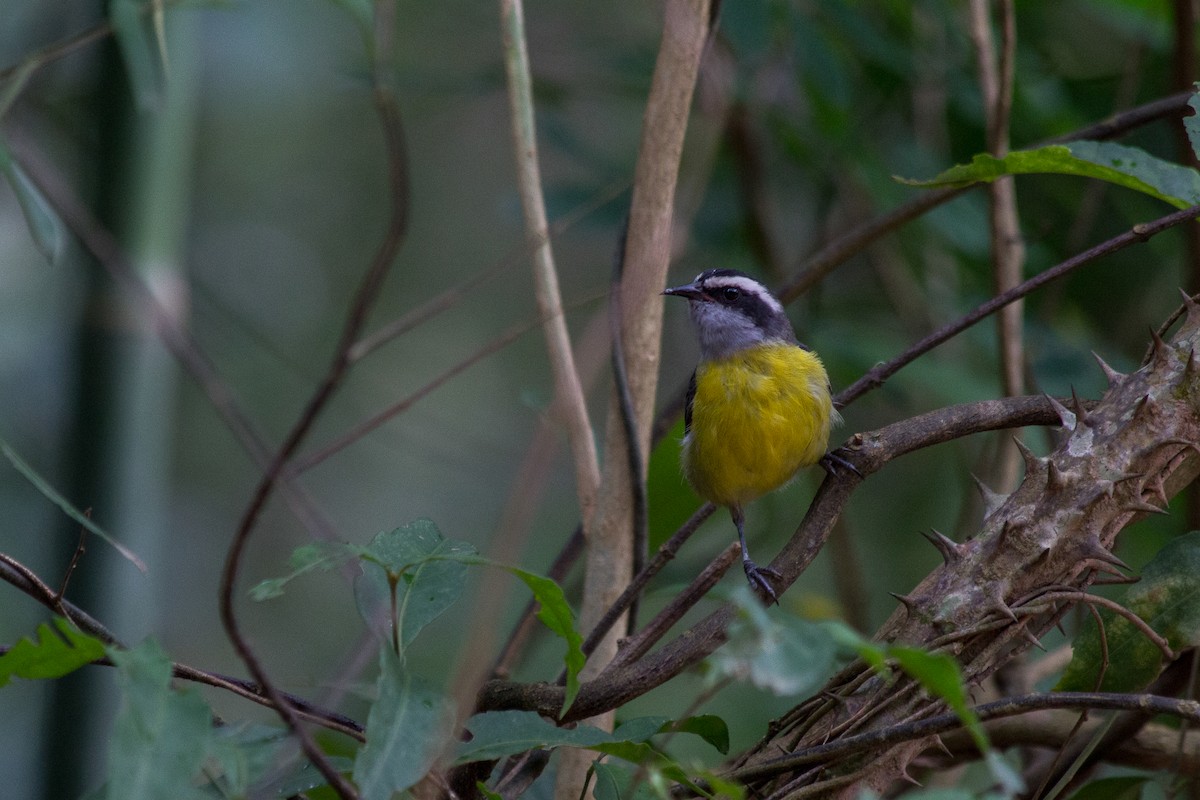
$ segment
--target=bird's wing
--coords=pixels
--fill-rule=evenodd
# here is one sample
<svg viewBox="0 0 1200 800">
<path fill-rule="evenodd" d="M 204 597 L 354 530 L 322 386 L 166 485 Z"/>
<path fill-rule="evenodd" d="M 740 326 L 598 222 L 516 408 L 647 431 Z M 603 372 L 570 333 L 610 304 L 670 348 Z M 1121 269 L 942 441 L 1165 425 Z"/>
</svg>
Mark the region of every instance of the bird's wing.
<svg viewBox="0 0 1200 800">
<path fill-rule="evenodd" d="M 693 405 L 695 396 L 697 389 L 697 383 L 696 372 L 693 370 L 689 383 L 686 395 L 685 402 L 684 416 L 685 428 L 684 432 L 685 437 L 690 431 L 693 413 Z"/>
</svg>

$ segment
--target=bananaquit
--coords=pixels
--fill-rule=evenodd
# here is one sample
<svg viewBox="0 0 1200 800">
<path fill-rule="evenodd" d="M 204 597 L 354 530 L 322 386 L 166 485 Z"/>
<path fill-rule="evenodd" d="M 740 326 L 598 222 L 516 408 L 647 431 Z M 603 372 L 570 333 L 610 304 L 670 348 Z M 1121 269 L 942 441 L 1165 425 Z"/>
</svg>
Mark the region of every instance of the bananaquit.
<svg viewBox="0 0 1200 800">
<path fill-rule="evenodd" d="M 833 407 L 827 372 L 818 356 L 799 343 L 781 304 L 763 285 L 735 269 L 713 269 L 701 273 L 691 283 L 666 289 L 663 294 L 687 298 L 700 342 L 700 362 L 691 379 L 686 400 L 682 463 L 687 480 L 700 496 L 717 505 L 728 507 L 737 529 L 747 581 L 771 601 L 778 601 L 768 577 L 779 578 L 777 571 L 756 565 L 748 555 L 744 529 L 743 505 L 786 484 L 800 468 L 819 462 L 831 469 L 841 458 L 825 455 L 831 427 L 841 419 Z"/>
</svg>

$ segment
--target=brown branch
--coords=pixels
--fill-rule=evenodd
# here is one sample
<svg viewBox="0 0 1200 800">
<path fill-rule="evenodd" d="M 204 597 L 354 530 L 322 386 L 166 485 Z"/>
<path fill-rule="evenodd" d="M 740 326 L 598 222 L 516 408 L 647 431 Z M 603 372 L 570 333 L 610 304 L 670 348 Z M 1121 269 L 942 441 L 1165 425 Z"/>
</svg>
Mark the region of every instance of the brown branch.
<svg viewBox="0 0 1200 800">
<path fill-rule="evenodd" d="M 1049 400 L 1040 396 L 983 401 L 936 410 L 854 438 L 847 453 L 864 476 L 868 476 L 890 461 L 909 452 L 976 433 L 1011 427 L 1058 424 L 1058 417 Z M 565 721 L 578 720 L 616 707 L 647 692 L 701 661 L 724 641 L 724 631 L 734 611 L 726 605 L 667 644 L 635 662 L 610 669 L 584 684 Z M 858 481 L 825 479 L 803 521 L 771 566 L 782 575 L 779 585 L 785 588 L 795 581 L 814 558 Z M 484 685 L 478 704 L 479 710 L 528 709 L 554 716 L 562 709 L 562 689 L 548 684 L 522 684 L 499 680 Z"/>
<path fill-rule="evenodd" d="M 743 783 L 750 783 L 789 773 L 803 766 L 828 762 L 848 755 L 873 751 L 903 742 L 917 742 L 938 734 L 962 728 L 962 719 L 955 714 L 948 713 L 872 731 L 805 748 L 793 753 L 729 771 L 723 777 Z M 1167 715 L 1200 723 L 1200 702 L 1146 694 L 1051 692 L 1016 696 L 977 706 L 973 710 L 981 722 L 1050 709 L 1100 709 L 1135 711 Z"/>
<path fill-rule="evenodd" d="M 871 390 L 880 387 L 889 378 L 912 361 L 998 310 L 1080 267 L 1132 245 L 1143 242 L 1164 231 L 1200 216 L 1200 205 L 1195 205 L 1147 223 L 1135 225 L 1131 230 L 1110 239 L 1056 265 L 976 307 L 973 311 L 931 333 L 899 355 L 871 369 L 851 385 L 835 395 L 835 404 L 842 409 Z"/>
<path fill-rule="evenodd" d="M 299 716 L 269 679 L 264 668 L 238 626 L 233 603 L 234 591 L 241 559 L 253 531 L 289 460 L 298 449 L 347 374 L 351 361 L 350 353 L 365 324 L 367 316 L 379 296 L 379 289 L 397 255 L 407 232 L 409 213 L 407 161 L 401 119 L 397 102 L 386 83 L 394 28 L 394 3 L 376 2 L 375 43 L 371 50 L 373 58 L 373 100 L 384 135 L 390 209 L 386 231 L 355 293 L 330 365 L 325 376 L 272 460 L 243 515 L 228 551 L 220 582 L 219 597 L 220 618 L 234 649 L 272 702 L 277 712 L 297 738 L 303 750 L 337 794 L 345 800 L 358 796 L 353 787 L 327 759 L 321 749 L 300 723 Z"/>
</svg>

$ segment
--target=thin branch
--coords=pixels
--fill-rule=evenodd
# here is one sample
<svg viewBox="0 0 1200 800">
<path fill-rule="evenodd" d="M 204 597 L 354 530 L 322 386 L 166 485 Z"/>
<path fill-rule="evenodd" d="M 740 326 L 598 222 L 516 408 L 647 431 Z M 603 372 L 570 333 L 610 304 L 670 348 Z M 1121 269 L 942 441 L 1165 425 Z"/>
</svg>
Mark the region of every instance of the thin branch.
<svg viewBox="0 0 1200 800">
<path fill-rule="evenodd" d="M 847 737 L 727 772 L 723 777 L 743 783 L 762 780 L 790 772 L 805 765 L 825 762 L 855 753 L 878 749 L 902 742 L 916 741 L 941 733 L 961 728 L 964 724 L 958 715 L 949 713 Z M 1050 692 L 1016 696 L 977 706 L 973 710 L 981 722 L 1048 709 L 1100 709 L 1133 711 L 1167 715 L 1200 723 L 1200 702 L 1146 694 L 1063 692 Z"/>
<path fill-rule="evenodd" d="M 991 0 L 970 0 L 971 35 L 978 59 L 981 91 L 987 123 L 987 149 L 997 158 L 1003 158 L 1009 151 L 1008 127 L 1012 101 L 1013 62 L 1015 55 L 1015 18 L 1012 0 L 998 0 L 1001 19 L 1000 47 L 998 56 L 992 40 Z M 989 222 L 994 293 L 1000 295 L 1018 284 L 1022 276 L 1025 253 L 1017 211 L 1014 179 L 1010 176 L 991 182 L 987 187 L 989 202 Z M 1023 395 L 1025 367 L 1023 327 L 1023 301 L 1018 300 L 1002 308 L 996 319 L 999 343 L 1001 387 L 1005 395 Z M 998 452 L 998 484 L 1006 489 L 1016 483 L 1019 469 L 1019 455 L 1014 448 L 1004 448 Z"/>
<path fill-rule="evenodd" d="M 991 400 L 939 409 L 854 437 L 846 452 L 864 476 L 868 476 L 893 459 L 919 449 L 980 432 L 1030 425 L 1057 425 L 1060 421 L 1050 402 L 1043 396 Z M 585 682 L 564 722 L 584 718 L 618 706 L 653 689 L 701 661 L 724 642 L 724 633 L 734 611 L 725 605 L 659 649 L 637 661 L 608 669 L 595 679 Z M 770 565 L 781 574 L 780 587 L 790 586 L 813 560 L 859 481 L 825 479 L 804 518 L 785 547 Z M 548 684 L 523 684 L 497 680 L 485 685 L 479 700 L 478 710 L 514 708 L 536 710 L 553 716 L 561 711 L 562 689 Z"/>
<path fill-rule="evenodd" d="M 390 212 L 386 230 L 373 258 L 355 293 L 330 365 L 325 376 L 272 460 L 243 515 L 229 548 L 222 573 L 219 594 L 219 610 L 222 623 L 235 650 L 272 702 L 280 716 L 297 737 L 301 747 L 337 794 L 346 800 L 357 796 L 353 787 L 330 762 L 308 732 L 304 729 L 296 712 L 270 681 L 263 666 L 238 626 L 233 604 L 234 590 L 241 559 L 253 531 L 280 477 L 285 473 L 287 462 L 297 450 L 344 379 L 350 366 L 350 350 L 360 335 L 369 312 L 379 295 L 379 289 L 397 255 L 407 232 L 409 217 L 407 160 L 400 115 L 396 100 L 386 84 L 394 27 L 394 3 L 381 0 L 375 4 L 375 40 L 373 50 L 373 99 L 385 140 Z"/>
<path fill-rule="evenodd" d="M 1151 222 L 1137 225 L 1130 230 L 1093 247 L 1042 272 L 1010 290 L 987 301 L 957 320 L 944 326 L 921 340 L 896 357 L 871 369 L 851 385 L 836 395 L 835 404 L 842 409 L 869 391 L 882 386 L 885 381 L 907 364 L 998 310 L 1058 278 L 1103 256 L 1109 255 L 1131 245 L 1142 242 L 1164 231 L 1200 216 L 1200 204 L 1172 213 Z"/>
<path fill-rule="evenodd" d="M 522 0 L 501 0 L 500 7 L 512 133 L 517 165 L 518 187 L 525 219 L 527 241 L 536 242 L 533 260 L 535 295 L 542 318 L 550 364 L 555 383 L 556 408 L 562 415 L 572 456 L 581 519 L 586 531 L 591 526 L 600 480 L 599 463 L 591 424 L 563 313 L 562 302 L 550 241 L 538 159 L 532 85 L 524 28 Z"/>
<path fill-rule="evenodd" d="M 590 632 L 582 645 L 584 654 L 590 654 L 600 640 L 640 594 L 645 585 L 671 561 L 685 542 L 694 534 L 698 527 L 714 513 L 716 507 L 710 503 L 704 503 L 691 516 L 669 539 L 661 545 L 654 558 L 640 571 Z M 630 659 L 623 647 L 618 653 L 617 660 L 623 662 Z"/>
<path fill-rule="evenodd" d="M 1027 604 L 1014 606 L 1014 611 L 1017 615 L 1039 613 L 1033 609 L 1044 602 L 1054 602 L 1058 601 L 1081 602 L 1094 606 L 1101 606 L 1124 618 L 1135 627 L 1153 644 L 1158 648 L 1165 661 L 1171 661 L 1178 657 L 1167 640 L 1156 631 L 1144 620 L 1128 608 L 1111 599 L 1079 590 L 1070 590 L 1066 591 L 1053 591 L 1041 594 Z"/>
</svg>

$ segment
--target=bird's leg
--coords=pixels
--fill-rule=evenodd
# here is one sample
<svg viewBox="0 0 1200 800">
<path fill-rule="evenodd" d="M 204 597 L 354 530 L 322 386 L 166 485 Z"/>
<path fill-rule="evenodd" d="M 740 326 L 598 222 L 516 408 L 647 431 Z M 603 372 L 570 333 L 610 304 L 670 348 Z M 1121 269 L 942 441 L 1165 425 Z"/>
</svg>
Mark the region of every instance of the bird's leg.
<svg viewBox="0 0 1200 800">
<path fill-rule="evenodd" d="M 734 523 L 737 529 L 742 556 L 744 570 L 751 587 L 763 595 L 770 602 L 778 604 L 777 595 L 768 578 L 774 578 L 778 579 L 782 577 L 777 571 L 769 567 L 759 567 L 749 556 L 744 530 L 744 517 L 740 506 L 730 506 L 730 512 Z"/>
<path fill-rule="evenodd" d="M 844 448 L 837 448 L 828 452 L 817 461 L 827 473 L 835 478 L 842 477 L 842 470 L 848 470 L 853 473 L 861 479 L 864 478 L 862 474 L 854 464 L 841 455 L 839 451 L 844 451 Z"/>
</svg>

